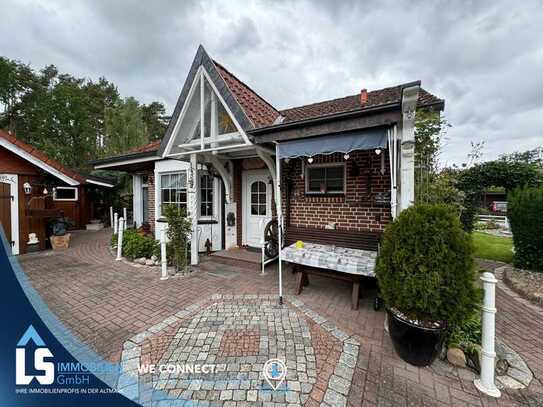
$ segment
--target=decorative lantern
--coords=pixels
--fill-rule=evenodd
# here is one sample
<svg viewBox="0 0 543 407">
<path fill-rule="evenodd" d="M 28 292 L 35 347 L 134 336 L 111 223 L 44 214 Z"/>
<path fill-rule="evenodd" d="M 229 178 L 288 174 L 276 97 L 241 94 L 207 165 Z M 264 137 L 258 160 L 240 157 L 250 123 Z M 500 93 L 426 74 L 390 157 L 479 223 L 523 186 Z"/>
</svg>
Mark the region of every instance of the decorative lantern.
<svg viewBox="0 0 543 407">
<path fill-rule="evenodd" d="M 27 182 L 26 181 L 23 185 L 24 192 L 26 195 L 30 195 L 32 191 L 32 186 Z"/>
</svg>

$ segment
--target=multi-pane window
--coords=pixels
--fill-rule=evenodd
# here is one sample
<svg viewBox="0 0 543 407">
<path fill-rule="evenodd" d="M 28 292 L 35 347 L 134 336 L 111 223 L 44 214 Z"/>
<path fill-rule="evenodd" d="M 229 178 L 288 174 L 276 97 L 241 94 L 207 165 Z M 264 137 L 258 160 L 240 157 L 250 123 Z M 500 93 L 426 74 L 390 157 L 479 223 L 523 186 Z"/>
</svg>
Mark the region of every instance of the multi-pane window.
<svg viewBox="0 0 543 407">
<path fill-rule="evenodd" d="M 213 217 L 213 177 L 207 174 L 205 174 L 200 177 L 200 217 Z"/>
<path fill-rule="evenodd" d="M 322 165 L 306 166 L 306 193 L 311 194 L 343 193 L 345 188 L 345 167 L 342 163 L 337 165 Z"/>
<path fill-rule="evenodd" d="M 267 195 L 266 184 L 262 181 L 256 181 L 251 184 L 251 215 L 261 215 L 266 216 L 267 208 Z"/>
<path fill-rule="evenodd" d="M 186 180 L 186 172 L 166 174 L 161 175 L 161 205 L 174 204 L 186 210 L 187 199 Z"/>
</svg>

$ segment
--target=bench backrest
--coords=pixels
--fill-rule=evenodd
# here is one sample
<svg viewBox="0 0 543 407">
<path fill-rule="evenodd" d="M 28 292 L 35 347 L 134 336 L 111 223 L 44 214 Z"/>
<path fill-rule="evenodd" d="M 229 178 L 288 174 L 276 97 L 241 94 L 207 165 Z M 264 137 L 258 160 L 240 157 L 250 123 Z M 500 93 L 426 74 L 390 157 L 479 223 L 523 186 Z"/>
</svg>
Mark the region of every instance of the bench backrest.
<svg viewBox="0 0 543 407">
<path fill-rule="evenodd" d="M 285 232 L 285 244 L 290 245 L 299 240 L 305 242 L 329 245 L 334 245 L 338 247 L 342 247 L 374 251 L 378 250 L 381 233 L 367 231 L 361 232 L 347 231 L 331 229 L 308 228 L 289 226 Z"/>
</svg>

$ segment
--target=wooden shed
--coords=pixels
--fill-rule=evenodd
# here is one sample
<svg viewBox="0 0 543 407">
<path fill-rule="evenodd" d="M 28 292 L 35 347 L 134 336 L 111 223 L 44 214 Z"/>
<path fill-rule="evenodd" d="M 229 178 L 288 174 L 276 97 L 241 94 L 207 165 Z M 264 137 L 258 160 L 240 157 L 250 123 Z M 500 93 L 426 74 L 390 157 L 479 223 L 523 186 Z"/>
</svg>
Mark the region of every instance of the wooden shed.
<svg viewBox="0 0 543 407">
<path fill-rule="evenodd" d="M 29 234 L 34 233 L 39 241 L 38 245 L 41 250 L 46 249 L 48 236 L 47 226 L 51 219 L 61 216 L 68 218 L 72 223 L 74 228 L 83 228 L 94 218 L 99 217 L 100 207 L 99 197 L 103 194 L 104 187 L 108 189 L 114 187 L 113 181 L 69 170 L 30 145 L 5 132 L 0 129 L 0 223 L 8 242 L 12 247 L 12 254 L 22 254 L 27 252 L 28 246 Z"/>
</svg>

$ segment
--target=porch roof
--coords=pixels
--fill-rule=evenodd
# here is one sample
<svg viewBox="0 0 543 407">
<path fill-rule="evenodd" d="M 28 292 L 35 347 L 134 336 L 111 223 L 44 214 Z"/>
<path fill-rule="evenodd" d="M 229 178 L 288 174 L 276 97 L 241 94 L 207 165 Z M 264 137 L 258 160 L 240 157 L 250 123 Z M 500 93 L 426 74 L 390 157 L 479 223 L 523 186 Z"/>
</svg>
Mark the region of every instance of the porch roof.
<svg viewBox="0 0 543 407">
<path fill-rule="evenodd" d="M 311 156 L 321 154 L 330 154 L 339 152 L 344 153 L 348 153 L 355 150 L 368 150 L 380 148 L 385 148 L 387 144 L 387 127 L 377 127 L 366 129 L 353 131 L 345 133 L 339 133 L 303 139 L 294 140 L 277 144 L 277 153 L 279 158 L 292 158 L 304 156 Z"/>
</svg>

